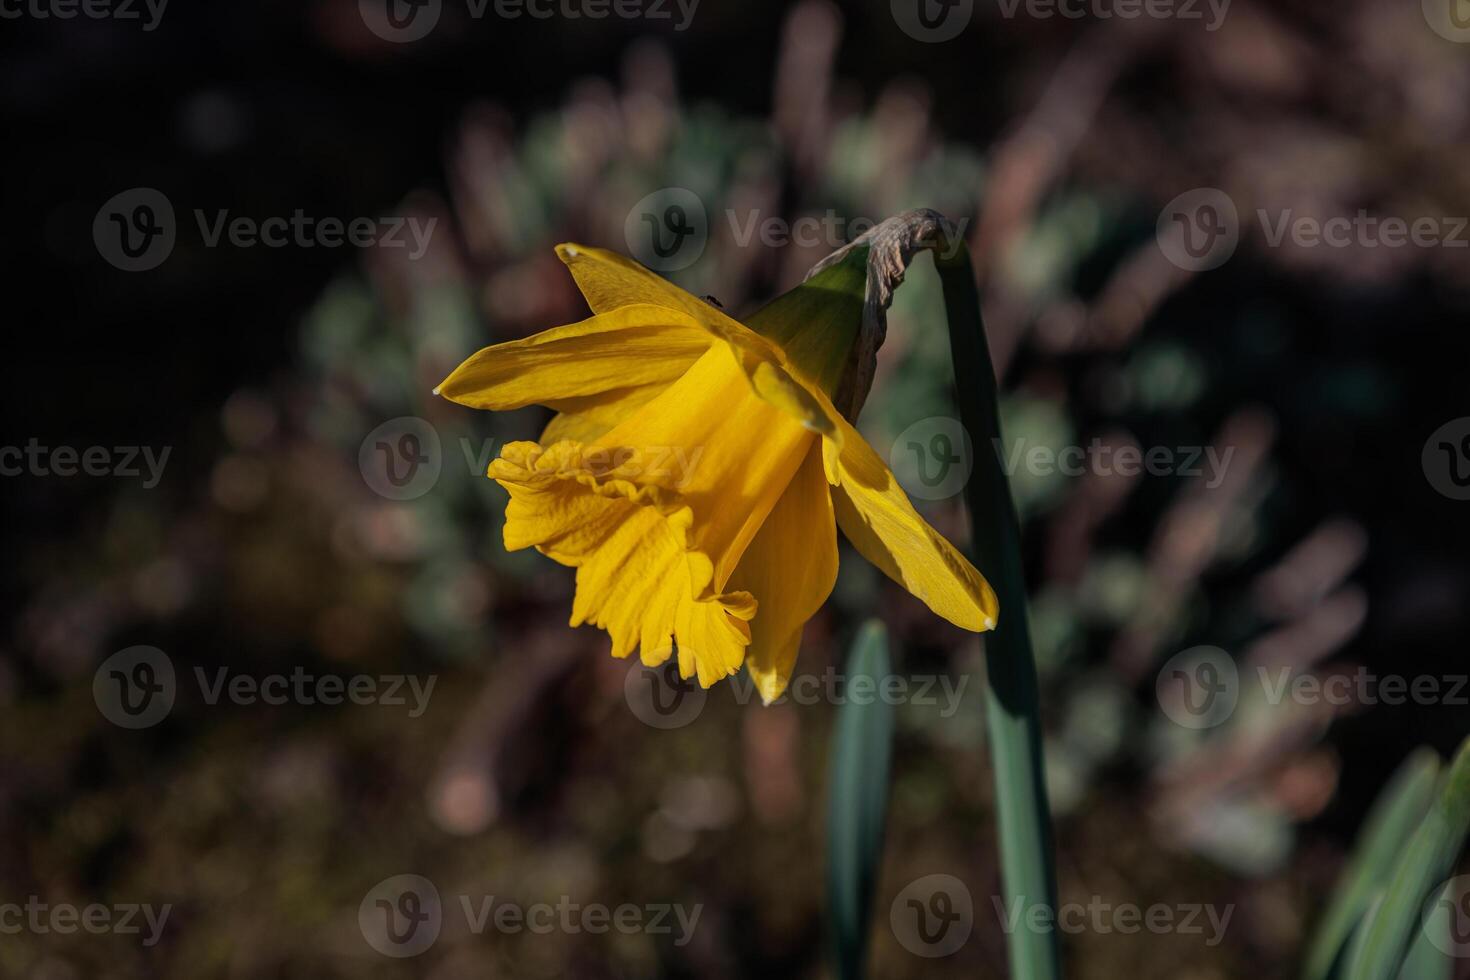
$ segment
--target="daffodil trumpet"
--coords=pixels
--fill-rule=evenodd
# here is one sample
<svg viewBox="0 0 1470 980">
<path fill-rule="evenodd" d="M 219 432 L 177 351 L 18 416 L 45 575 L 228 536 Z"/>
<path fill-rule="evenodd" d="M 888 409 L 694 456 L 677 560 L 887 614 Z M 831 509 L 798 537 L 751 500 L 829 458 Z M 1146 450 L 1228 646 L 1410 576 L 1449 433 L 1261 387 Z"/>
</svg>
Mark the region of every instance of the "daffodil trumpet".
<svg viewBox="0 0 1470 980">
<path fill-rule="evenodd" d="M 591 318 L 475 352 L 435 390 L 450 400 L 479 409 L 508 410 L 538 403 L 556 412 L 538 440 L 508 443 L 487 472 L 509 492 L 503 541 L 509 550 L 532 548 L 577 571 L 571 625 L 590 623 L 610 633 L 612 654 L 656 666 L 675 656 L 680 674 L 708 687 L 745 666 L 766 703 L 782 695 L 793 671 L 804 626 L 831 593 L 838 568 L 838 527 L 861 555 L 950 623 L 975 632 L 993 629 L 998 617 L 996 594 L 975 567 L 917 513 L 886 464 L 832 401 L 840 395 L 853 416 L 866 387 L 854 397 L 851 368 L 861 335 L 867 277 L 866 250 L 853 250 L 742 322 L 615 252 L 567 244 L 557 249 L 592 311 Z M 668 463 L 675 451 L 696 462 L 683 470 Z"/>
</svg>

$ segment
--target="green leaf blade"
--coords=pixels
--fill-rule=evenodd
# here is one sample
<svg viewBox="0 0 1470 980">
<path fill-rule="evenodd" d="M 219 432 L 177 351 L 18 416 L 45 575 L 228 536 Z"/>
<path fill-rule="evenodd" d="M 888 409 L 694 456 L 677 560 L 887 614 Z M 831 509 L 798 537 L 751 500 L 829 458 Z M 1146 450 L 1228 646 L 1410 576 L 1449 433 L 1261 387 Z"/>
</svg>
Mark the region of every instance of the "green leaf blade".
<svg viewBox="0 0 1470 980">
<path fill-rule="evenodd" d="M 1332 900 L 1317 929 L 1306 958 L 1303 980 L 1327 980 L 1352 934 L 1392 876 L 1399 852 L 1430 808 L 1442 761 L 1432 749 L 1422 747 L 1405 759 L 1376 798 L 1355 843 L 1353 853 L 1339 881 Z"/>
<path fill-rule="evenodd" d="M 827 892 L 837 976 L 845 980 L 856 980 L 864 975 L 872 897 L 881 861 L 889 786 L 894 710 L 886 698 L 849 698 L 838 711 L 831 763 L 828 808 Z M 848 658 L 848 689 L 861 677 L 872 678 L 871 691 L 881 690 L 884 680 L 891 674 L 887 635 L 882 624 L 873 619 L 864 625 L 854 643 Z"/>
<path fill-rule="evenodd" d="M 1347 980 L 1396 980 L 1430 894 L 1438 889 L 1454 866 L 1470 826 L 1470 739 L 1462 744 L 1441 784 L 1438 795 L 1399 857 L 1382 898 L 1360 926 L 1361 936 L 1354 938 L 1352 956 L 1346 971 Z"/>
</svg>

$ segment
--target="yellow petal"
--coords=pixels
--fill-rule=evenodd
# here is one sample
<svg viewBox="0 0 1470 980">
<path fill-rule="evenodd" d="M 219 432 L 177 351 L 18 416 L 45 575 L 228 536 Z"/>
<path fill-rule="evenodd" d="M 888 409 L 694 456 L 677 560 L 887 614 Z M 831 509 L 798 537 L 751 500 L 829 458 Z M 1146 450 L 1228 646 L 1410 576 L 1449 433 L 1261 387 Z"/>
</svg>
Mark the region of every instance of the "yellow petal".
<svg viewBox="0 0 1470 980">
<path fill-rule="evenodd" d="M 594 395 L 559 401 L 561 409 L 547 425 L 537 442 L 546 445 L 565 440 L 592 442 L 658 395 L 668 385 L 661 383 L 614 389 Z"/>
<path fill-rule="evenodd" d="M 731 349 L 740 362 L 754 391 L 761 399 L 785 412 L 808 429 L 840 443 L 843 435 L 838 425 L 840 417 L 828 399 L 819 392 L 800 382 L 780 364 L 762 355 Z"/>
<path fill-rule="evenodd" d="M 860 327 L 866 292 L 866 249 L 856 249 L 840 262 L 826 268 L 742 319 L 750 329 L 778 345 L 787 362 L 804 381 L 832 396 L 841 386 Z"/>
<path fill-rule="evenodd" d="M 476 408 L 500 411 L 539 403 L 560 410 L 565 403 L 617 389 L 669 384 L 683 374 L 711 345 L 710 333 L 689 317 L 670 313 L 666 308 L 644 304 L 626 307 L 573 324 L 548 330 L 531 337 L 482 349 L 459 366 L 436 390 L 446 398 Z"/>
<path fill-rule="evenodd" d="M 963 628 L 978 632 L 994 628 L 997 614 L 997 599 L 989 584 L 968 560 L 917 514 L 889 468 L 856 430 L 843 420 L 845 438 L 840 448 L 830 442 L 824 443 L 824 463 L 838 526 L 863 556 L 943 618 Z"/>
<path fill-rule="evenodd" d="M 757 602 L 747 591 L 725 587 L 741 556 L 819 440 L 789 416 L 757 397 L 726 345 L 716 344 L 673 384 L 589 445 L 566 440 L 543 448 L 533 443 L 510 443 L 489 471 L 511 493 L 504 533 L 507 548 L 535 547 L 556 560 L 578 568 L 572 623 L 591 622 L 612 634 L 614 655 L 625 656 L 638 646 L 646 663 L 660 663 L 677 648 L 681 675 L 696 676 L 706 687 L 740 668 Z"/>
<path fill-rule="evenodd" d="M 725 314 L 722 310 L 680 288 L 628 258 L 609 251 L 565 243 L 556 250 L 571 271 L 590 307 L 597 313 L 614 313 L 632 304 L 653 304 L 686 316 L 728 345 L 758 396 L 785 411 L 813 431 L 840 442 L 842 436 L 837 426 L 839 414 L 813 380 L 806 379 L 790 364 L 781 347 Z"/>
<path fill-rule="evenodd" d="M 597 440 L 596 445 L 609 452 L 634 450 L 647 455 L 648 465 L 668 474 L 694 515 L 691 546 L 712 558 L 715 588 L 723 588 L 745 549 L 790 482 L 815 437 L 788 414 L 756 395 L 736 360 L 724 345 L 716 345 L 676 382 Z"/>
<path fill-rule="evenodd" d="M 814 441 L 794 478 L 746 550 L 730 582 L 730 588 L 751 593 L 759 604 L 758 613 L 751 622 L 751 643 L 746 652 L 746 666 L 765 704 L 771 703 L 785 691 L 796 660 L 804 626 L 831 593 L 839 567 L 833 509 L 819 447 Z"/>
<path fill-rule="evenodd" d="M 747 623 L 756 613 L 756 601 L 746 592 L 717 593 L 707 588 L 713 572 L 708 557 L 688 546 L 693 513 L 669 487 L 648 480 L 648 459 L 625 456 L 613 466 L 601 451 L 567 441 L 545 448 L 530 442 L 509 443 L 489 471 L 510 493 L 505 530 L 506 547 L 511 550 L 534 546 L 557 561 L 577 568 L 577 587 L 570 624 L 589 622 L 609 632 L 614 656 L 625 657 L 641 645 L 643 662 L 654 666 L 665 661 L 677 646 L 681 676 L 697 676 L 705 688 L 738 670 L 751 635 Z"/>
<path fill-rule="evenodd" d="M 683 312 L 699 320 L 706 311 L 719 311 L 709 303 L 687 292 L 633 260 L 611 251 L 566 242 L 556 247 L 557 254 L 570 270 L 579 289 L 594 313 L 607 313 L 632 304 L 652 304 Z"/>
</svg>

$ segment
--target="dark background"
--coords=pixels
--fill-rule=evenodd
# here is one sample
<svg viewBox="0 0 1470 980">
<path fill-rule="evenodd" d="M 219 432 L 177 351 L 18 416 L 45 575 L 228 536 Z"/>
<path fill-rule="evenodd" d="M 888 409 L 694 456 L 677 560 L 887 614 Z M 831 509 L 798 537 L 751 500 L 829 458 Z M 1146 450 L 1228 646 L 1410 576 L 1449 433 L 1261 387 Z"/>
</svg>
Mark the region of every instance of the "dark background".
<svg viewBox="0 0 1470 980">
<path fill-rule="evenodd" d="M 1468 505 L 1434 491 L 1420 462 L 1426 438 L 1468 409 L 1470 249 L 1271 248 L 1250 216 L 1258 207 L 1324 214 L 1470 214 L 1470 48 L 1443 40 L 1406 4 L 1233 4 L 1220 32 L 1181 22 L 1004 18 L 983 3 L 956 41 L 922 44 L 898 30 L 886 4 L 701 3 L 688 32 L 642 21 L 445 19 L 426 41 L 394 46 L 370 35 L 350 2 L 187 5 L 175 0 L 152 33 L 135 21 L 10 19 L 0 32 L 6 175 L 5 444 L 173 446 L 164 482 L 25 476 L 0 478 L 7 532 L 0 670 L 0 882 L 6 895 L 177 904 L 158 949 L 115 937 L 8 936 L 0 965 L 11 976 L 666 975 L 822 975 L 821 818 L 830 706 L 719 705 L 681 732 L 653 732 L 628 714 L 601 636 L 564 628 L 570 575 L 499 547 L 497 494 L 464 477 L 403 519 L 371 495 L 353 466 L 361 437 L 385 419 L 412 414 L 481 439 L 524 435 L 536 417 L 496 421 L 430 399 L 428 389 L 476 347 L 579 318 L 581 307 L 549 249 L 568 238 L 625 251 L 620 218 L 641 194 L 681 182 L 704 152 L 720 188 L 739 188 L 742 151 L 770 164 L 772 213 L 871 216 L 930 202 L 968 220 L 1011 402 L 1008 432 L 1056 445 L 1120 433 L 1146 447 L 1237 438 L 1263 459 L 1234 496 L 1189 502 L 1187 480 L 1150 477 L 1118 492 L 1087 478 L 1020 489 L 1036 608 L 1050 748 L 1068 782 L 1057 814 L 1062 896 L 1238 905 L 1226 942 L 1204 950 L 1196 937 L 1065 936 L 1069 976 L 1288 976 L 1367 805 L 1401 758 L 1421 744 L 1448 754 L 1466 733 L 1467 709 L 1445 704 L 1250 716 L 1181 748 L 1153 694 L 1157 667 L 1196 643 L 1314 670 L 1450 677 L 1466 670 Z M 889 849 L 874 914 L 875 975 L 1003 975 L 987 765 L 974 696 L 965 727 L 915 715 L 900 726 Z M 353 946 L 352 909 L 373 883 L 396 872 L 487 877 L 479 891 L 512 891 L 558 861 L 584 870 L 586 899 L 705 901 L 707 933 L 688 949 L 561 937 L 467 937 L 401 963 Z M 279 711 L 191 704 L 144 733 L 113 729 L 90 702 L 92 671 L 110 653 L 140 642 L 165 649 L 180 667 L 436 674 L 440 684 L 426 719 L 297 705 Z M 674 153 L 599 149 L 590 186 L 563 189 L 544 173 L 515 232 L 476 239 L 459 188 L 502 179 L 453 162 L 473 125 L 534 173 L 536 132 L 579 125 L 573 108 L 607 106 L 641 56 L 673 69 Z M 250 216 L 440 214 L 429 272 L 347 248 L 202 248 L 192 208 Z M 895 632 L 904 671 L 975 672 L 977 651 L 845 553 L 839 593 L 809 632 L 802 665 L 837 664 L 860 616 L 877 609 Z M 925 269 L 895 312 L 894 335 L 864 425 L 882 454 L 908 424 L 946 411 L 942 331 Z M 939 870 L 965 878 L 976 898 L 976 937 L 951 961 L 911 957 L 887 930 L 888 902 L 912 878 Z M 1159 259 L 1153 226 L 1166 201 L 1202 185 L 1226 189 L 1242 213 L 1241 246 L 1223 267 L 1189 277 Z M 179 214 L 179 246 L 158 270 L 128 274 L 101 260 L 90 231 L 101 202 L 135 185 L 164 190 Z M 821 254 L 748 257 L 715 250 L 677 279 L 740 315 L 790 284 Z M 679 858 L 651 858 L 675 777 L 718 780 L 720 801 Z M 803 158 L 781 113 L 811 86 L 778 84 L 782 50 L 833 86 L 818 162 Z M 496 818 L 463 826 L 433 787 L 457 765 L 481 773 L 504 797 Z M 965 520 L 954 499 L 923 508 L 943 531 L 963 541 Z M 443 286 L 451 309 L 425 328 L 417 301 Z M 1203 831 L 1194 818 L 1235 806 L 1235 834 Z M 1319 563 L 1271 573 L 1312 540 Z M 345 521 L 371 544 L 340 548 Z M 887 145 L 899 162 L 862 170 Z M 566 163 L 583 144 L 551 142 Z"/>
</svg>

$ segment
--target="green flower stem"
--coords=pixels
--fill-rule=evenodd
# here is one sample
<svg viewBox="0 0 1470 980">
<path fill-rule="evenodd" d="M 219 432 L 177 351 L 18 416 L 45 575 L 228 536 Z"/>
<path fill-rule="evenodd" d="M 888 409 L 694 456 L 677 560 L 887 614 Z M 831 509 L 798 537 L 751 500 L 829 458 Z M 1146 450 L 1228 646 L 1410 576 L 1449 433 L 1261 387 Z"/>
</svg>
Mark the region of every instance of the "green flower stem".
<svg viewBox="0 0 1470 980">
<path fill-rule="evenodd" d="M 1017 980 L 1054 980 L 1060 976 L 1055 931 L 1049 926 L 1038 932 L 1029 928 L 1027 911 L 1037 905 L 1054 914 L 1056 903 L 1054 860 L 1044 774 L 1037 676 L 1029 631 L 1019 525 L 1008 480 L 994 447 L 1001 445 L 996 379 L 983 324 L 978 291 L 967 248 L 957 240 L 933 252 L 945 299 L 961 422 L 973 441 L 974 470 L 966 487 L 975 559 L 997 594 L 999 606 L 998 627 L 986 635 L 987 723 L 996 788 L 1003 898 L 1008 909 L 1019 900 L 1023 914 L 1007 938 L 1012 975 Z"/>
<path fill-rule="evenodd" d="M 915 253 L 932 251 L 941 280 L 949 325 L 961 421 L 970 437 L 975 466 L 965 491 L 972 523 L 974 557 L 998 596 L 998 627 L 987 635 L 987 724 L 995 778 L 1003 895 L 1008 910 L 1020 903 L 1020 919 L 1007 937 L 1013 980 L 1058 980 L 1060 973 L 1054 926 L 1056 898 L 1049 815 L 1045 788 L 1037 678 L 1029 631 L 1018 519 L 996 447 L 1001 446 L 996 379 L 987 344 L 970 256 L 957 229 L 935 210 L 915 209 L 887 219 L 812 267 L 807 282 L 814 285 L 860 256 L 867 266 L 862 321 L 837 403 L 849 420 L 856 417 L 872 381 L 877 352 L 886 334 L 886 311 Z M 1033 917 L 1036 907 L 1047 914 Z"/>
</svg>

